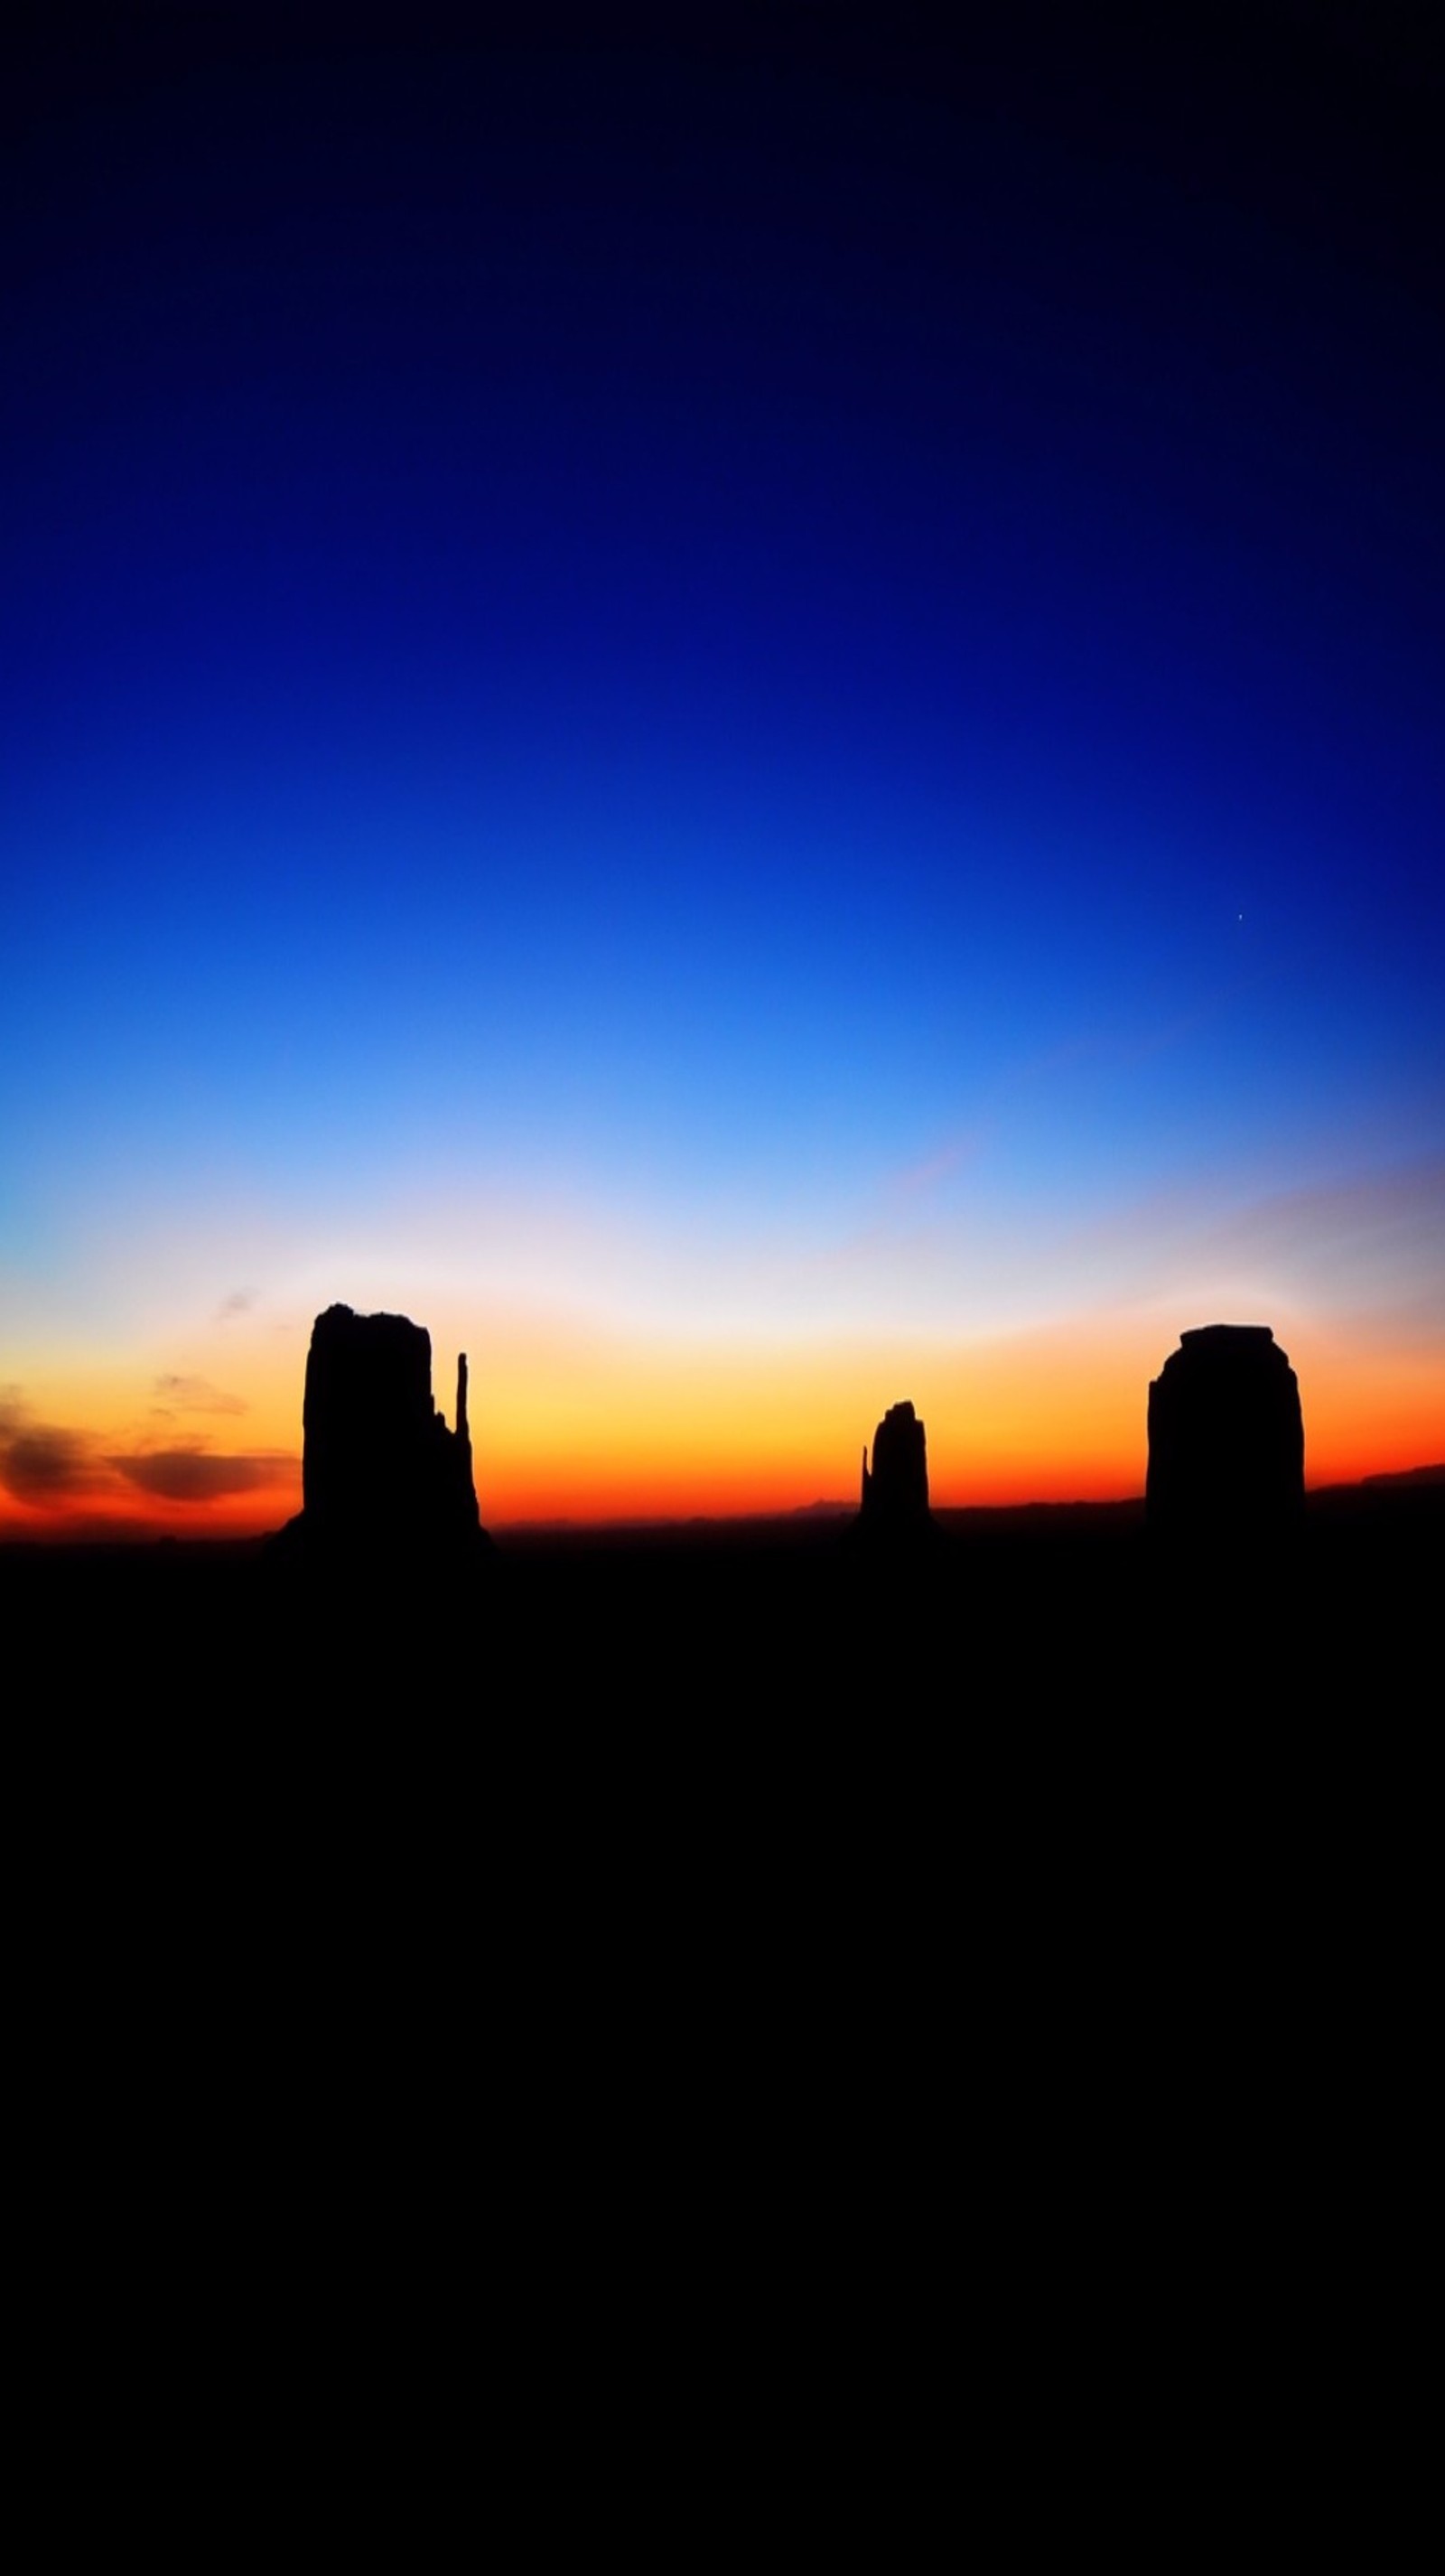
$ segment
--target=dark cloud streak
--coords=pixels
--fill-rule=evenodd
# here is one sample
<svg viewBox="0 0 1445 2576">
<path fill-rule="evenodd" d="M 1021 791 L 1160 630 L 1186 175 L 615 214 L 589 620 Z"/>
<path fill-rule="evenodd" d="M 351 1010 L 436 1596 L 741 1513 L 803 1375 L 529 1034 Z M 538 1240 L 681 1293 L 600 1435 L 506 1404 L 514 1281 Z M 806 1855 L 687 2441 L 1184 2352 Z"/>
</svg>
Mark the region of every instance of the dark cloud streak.
<svg viewBox="0 0 1445 2576">
<path fill-rule="evenodd" d="M 174 1449 L 108 1457 L 107 1464 L 141 1489 L 162 1498 L 191 1505 L 204 1505 L 231 1495 L 250 1492 L 292 1478 L 298 1465 L 294 1452 L 222 1456 L 195 1449 Z"/>
<path fill-rule="evenodd" d="M 299 1479 L 299 1459 L 293 1451 L 212 1455 L 201 1437 L 173 1448 L 143 1448 L 124 1454 L 101 1453 L 97 1433 L 31 1420 L 19 1385 L 0 1387 L 0 1484 L 17 1500 L 32 1507 L 59 1508 L 85 1496 L 119 1495 L 118 1479 L 155 1497 L 189 1506 L 203 1506 L 228 1497 L 291 1484 Z M 157 1392 L 176 1395 L 183 1409 L 238 1414 L 248 1409 L 240 1399 L 228 1396 L 201 1379 L 168 1374 L 156 1380 Z"/>
<path fill-rule="evenodd" d="M 7 1435 L 0 1446 L 0 1479 L 17 1500 L 43 1506 L 61 1502 L 70 1495 L 91 1490 L 96 1482 L 85 1436 L 53 1425 L 35 1424 Z"/>
</svg>

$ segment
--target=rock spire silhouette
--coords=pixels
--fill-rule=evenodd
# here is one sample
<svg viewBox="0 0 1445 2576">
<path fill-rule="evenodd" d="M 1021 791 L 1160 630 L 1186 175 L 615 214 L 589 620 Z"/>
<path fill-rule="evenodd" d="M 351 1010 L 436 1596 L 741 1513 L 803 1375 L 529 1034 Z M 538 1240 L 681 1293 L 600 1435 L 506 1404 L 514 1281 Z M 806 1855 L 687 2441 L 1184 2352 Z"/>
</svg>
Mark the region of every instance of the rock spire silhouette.
<svg viewBox="0 0 1445 2576">
<path fill-rule="evenodd" d="M 903 1535 L 930 1527 L 925 1428 L 910 1400 L 893 1404 L 875 1429 L 871 1471 L 866 1445 L 863 1452 L 859 1526 L 872 1532 Z"/>
</svg>

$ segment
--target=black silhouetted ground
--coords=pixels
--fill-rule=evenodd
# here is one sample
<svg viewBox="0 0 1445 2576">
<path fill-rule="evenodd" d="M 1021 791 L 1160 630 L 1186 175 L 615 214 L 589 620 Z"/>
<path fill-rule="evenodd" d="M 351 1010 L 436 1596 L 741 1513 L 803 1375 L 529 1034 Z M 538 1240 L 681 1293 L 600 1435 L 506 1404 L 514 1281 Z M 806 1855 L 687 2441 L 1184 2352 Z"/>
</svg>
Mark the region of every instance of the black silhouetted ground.
<svg viewBox="0 0 1445 2576">
<path fill-rule="evenodd" d="M 84 1725 L 241 1718 L 269 1728 L 346 1728 L 377 1717 L 408 1727 L 602 1728 L 643 1716 L 680 1728 L 721 1721 L 743 1729 L 863 1719 L 876 1728 L 1105 1728 L 1124 1718 L 1158 1731 L 1282 1723 L 1307 1729 L 1345 1714 L 1372 1726 L 1428 1707 L 1445 1513 L 1445 1487 L 1421 1477 L 1314 1494 L 1297 1543 L 1237 1554 L 1172 1551 L 1156 1546 L 1140 1504 L 936 1512 L 937 1544 L 875 1565 L 847 1545 L 846 1523 L 821 1514 L 652 1528 L 513 1530 L 469 1565 L 379 1559 L 300 1586 L 264 1543 L 165 1542 L 117 1548 L 16 1545 L 0 1551 L 0 1588 L 20 1708 L 37 1717 L 57 1692 Z"/>
<path fill-rule="evenodd" d="M 87 2322 L 85 2360 L 132 2354 L 136 2316 L 173 2322 L 184 2362 L 219 2336 L 247 2377 L 376 2370 L 379 2334 L 475 2311 L 534 2392 L 583 2363 L 589 2411 L 617 2363 L 619 2320 L 685 2355 L 699 2333 L 727 2357 L 796 2310 L 803 2350 L 844 2356 L 921 2336 L 909 2404 L 941 2402 L 933 2324 L 941 2302 L 1032 2429 L 1036 2377 L 1113 2405 L 1123 2349 L 1138 2363 L 1134 2426 L 1162 2368 L 1169 2422 L 1249 2386 L 1254 2328 L 1266 2338 L 1258 2421 L 1278 2445 L 1280 2353 L 1298 2390 L 1370 2321 L 1371 2283 L 1411 2281 L 1431 2028 L 1435 1627 L 1445 1486 L 1316 1495 L 1292 1565 L 1160 1583 L 1138 1506 L 948 1514 L 922 1564 L 874 1580 L 822 1517 L 651 1532 L 501 1533 L 490 1576 L 297 1604 L 261 1547 L 0 1550 L 12 1847 L 22 1860 L 15 1983 L 24 2030 L 22 2118 L 60 2203 L 46 2279 Z"/>
</svg>

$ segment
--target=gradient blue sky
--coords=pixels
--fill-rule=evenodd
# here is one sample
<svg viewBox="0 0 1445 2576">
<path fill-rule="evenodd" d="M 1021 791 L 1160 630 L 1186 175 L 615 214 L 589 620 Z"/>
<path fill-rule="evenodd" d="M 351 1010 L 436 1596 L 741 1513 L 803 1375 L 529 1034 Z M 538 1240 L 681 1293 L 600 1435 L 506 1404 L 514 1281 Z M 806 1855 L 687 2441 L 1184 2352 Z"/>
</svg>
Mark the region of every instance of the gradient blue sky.
<svg viewBox="0 0 1445 2576">
<path fill-rule="evenodd" d="M 842 1490 L 870 1423 L 918 1369 L 1031 1332 L 1137 1331 L 1139 1392 L 1180 1328 L 1224 1311 L 1375 1354 L 1405 1352 L 1423 1449 L 1445 1443 L 1445 1194 L 1440 91 L 1413 12 L 1265 7 L 1130 29 L 1107 11 L 965 17 L 945 49 L 883 11 L 542 15 L 520 41 L 482 10 L 463 44 L 424 14 L 364 43 L 308 10 L 48 14 L 23 49 L 10 122 L 9 264 L 0 1383 L 81 1445 L 179 1437 L 148 1422 L 157 1381 L 225 1363 L 269 1455 L 320 1304 L 407 1306 L 472 1348 L 480 1417 L 556 1409 L 557 1343 L 595 1355 L 583 1408 L 634 1407 L 648 1349 L 770 1352 L 776 1372 L 844 1350 Z M 989 1462 L 938 1396 L 954 1490 L 985 1493 Z M 1397 1420 L 1372 1453 L 1360 1394 L 1357 1465 L 1404 1463 Z M 540 1506 L 568 1507 L 562 1439 Z M 826 1469 L 803 1441 L 797 1501 Z"/>
</svg>

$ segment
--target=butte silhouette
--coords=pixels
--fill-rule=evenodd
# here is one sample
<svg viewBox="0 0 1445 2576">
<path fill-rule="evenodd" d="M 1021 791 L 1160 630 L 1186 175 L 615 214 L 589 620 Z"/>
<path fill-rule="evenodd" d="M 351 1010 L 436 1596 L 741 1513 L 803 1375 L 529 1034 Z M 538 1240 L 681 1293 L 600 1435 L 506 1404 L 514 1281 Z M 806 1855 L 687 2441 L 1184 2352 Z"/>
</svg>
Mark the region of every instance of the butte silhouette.
<svg viewBox="0 0 1445 2576">
<path fill-rule="evenodd" d="M 372 1556 L 416 1565 L 477 1555 L 492 1545 L 480 1526 L 467 1413 L 467 1359 L 459 1356 L 455 1427 L 449 1430 L 432 1397 L 430 1333 L 407 1318 L 390 1314 L 359 1315 L 339 1303 L 315 1318 L 307 1361 L 303 1413 L 303 1510 L 279 1535 L 287 1553 L 334 1564 Z"/>
<path fill-rule="evenodd" d="M 1149 1389 L 1146 1505 L 1149 1527 L 1159 1533 L 1203 1544 L 1270 1541 L 1292 1535 L 1302 1519 L 1304 1434 L 1297 1377 L 1267 1326 L 1214 1324 L 1186 1332 Z"/>
<path fill-rule="evenodd" d="M 903 1549 L 939 1535 L 930 1510 L 925 1427 L 909 1400 L 892 1405 L 874 1431 L 871 1470 L 866 1445 L 863 1451 L 860 1511 L 851 1531 L 871 1544 Z"/>
</svg>

